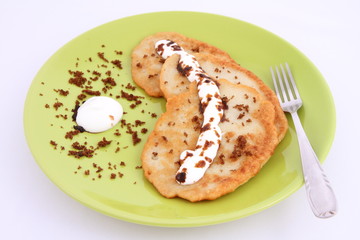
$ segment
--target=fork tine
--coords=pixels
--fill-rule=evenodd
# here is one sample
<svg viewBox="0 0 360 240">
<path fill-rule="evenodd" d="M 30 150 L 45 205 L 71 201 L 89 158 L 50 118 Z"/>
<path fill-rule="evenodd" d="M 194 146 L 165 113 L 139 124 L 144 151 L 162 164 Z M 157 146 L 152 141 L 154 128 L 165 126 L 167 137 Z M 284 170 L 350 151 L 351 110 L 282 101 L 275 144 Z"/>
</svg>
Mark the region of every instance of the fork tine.
<svg viewBox="0 0 360 240">
<path fill-rule="evenodd" d="M 283 83 L 283 81 L 281 75 L 277 66 L 275 68 L 278 78 L 278 81 L 280 85 L 281 90 L 283 97 L 283 101 L 285 102 L 289 100 L 286 93 Z"/>
<path fill-rule="evenodd" d="M 280 64 L 281 72 L 282 72 L 284 81 L 287 89 L 288 97 L 290 101 L 294 100 L 294 98 L 289 82 L 287 75 L 282 64 Z"/>
<path fill-rule="evenodd" d="M 289 76 L 290 78 L 291 83 L 294 90 L 295 95 L 296 99 L 300 99 L 300 95 L 299 93 L 293 77 L 292 73 L 288 64 L 289 63 L 285 63 L 286 68 Z"/>
<path fill-rule="evenodd" d="M 279 92 L 278 86 L 274 72 L 272 67 L 270 67 L 270 70 L 272 77 L 275 89 L 275 92 L 279 101 L 281 100 L 281 98 Z"/>
</svg>

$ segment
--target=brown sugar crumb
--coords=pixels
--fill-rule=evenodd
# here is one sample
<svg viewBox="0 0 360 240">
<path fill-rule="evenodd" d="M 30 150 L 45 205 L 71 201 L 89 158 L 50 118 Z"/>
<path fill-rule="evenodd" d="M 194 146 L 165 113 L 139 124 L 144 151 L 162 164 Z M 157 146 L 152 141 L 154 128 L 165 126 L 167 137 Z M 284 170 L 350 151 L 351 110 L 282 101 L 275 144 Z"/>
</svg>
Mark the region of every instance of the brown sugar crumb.
<svg viewBox="0 0 360 240">
<path fill-rule="evenodd" d="M 84 145 L 80 145 L 80 143 L 78 142 L 74 142 L 72 145 L 73 148 L 77 150 L 83 150 L 87 147 Z"/>
<path fill-rule="evenodd" d="M 106 85 L 116 86 L 116 82 L 115 82 L 114 78 L 110 77 L 106 77 L 108 78 L 102 79 L 102 82 Z"/>
<path fill-rule="evenodd" d="M 227 118 L 226 118 L 225 114 L 224 114 L 220 121 L 221 122 L 229 122 L 231 121 Z"/>
<path fill-rule="evenodd" d="M 125 162 L 121 161 L 119 165 L 122 166 L 126 166 Z"/>
<path fill-rule="evenodd" d="M 88 89 L 84 89 L 86 90 L 82 90 L 83 93 L 94 96 L 100 96 L 101 95 L 100 91 L 95 91 Z M 78 97 L 79 99 L 79 96 Z"/>
<path fill-rule="evenodd" d="M 125 88 L 130 90 L 134 90 L 133 91 L 137 88 L 136 87 L 132 85 L 129 83 L 128 83 Z"/>
<path fill-rule="evenodd" d="M 219 157 L 219 162 L 221 165 L 225 164 L 225 155 L 224 154 L 220 154 Z"/>
<path fill-rule="evenodd" d="M 140 62 L 136 64 L 136 67 L 141 68 L 142 68 L 142 66 Z"/>
<path fill-rule="evenodd" d="M 142 128 L 141 130 L 141 134 L 142 132 L 144 134 L 148 132 L 148 129 L 144 128 Z"/>
<path fill-rule="evenodd" d="M 132 94 L 127 93 L 122 90 L 121 91 L 121 96 L 119 97 L 124 98 L 129 101 L 135 101 L 135 103 L 132 103 L 129 107 L 133 109 L 138 105 L 142 103 L 142 101 L 138 99 L 142 98 L 141 99 L 144 97 L 136 96 Z"/>
<path fill-rule="evenodd" d="M 135 169 L 142 169 L 142 166 L 136 166 Z"/>
<path fill-rule="evenodd" d="M 191 49 L 191 51 L 196 52 L 194 53 L 199 53 L 200 51 L 199 47 Z"/>
<path fill-rule="evenodd" d="M 116 129 L 114 135 L 117 136 L 121 136 L 121 132 L 120 134 L 119 129 Z"/>
<path fill-rule="evenodd" d="M 98 147 L 105 147 L 110 144 L 111 144 L 112 140 L 109 141 L 105 139 L 107 138 L 103 137 L 102 141 L 100 141 L 97 143 Z"/>
<path fill-rule="evenodd" d="M 210 130 L 211 124 L 209 123 L 205 124 L 201 129 L 201 131 L 202 133 L 206 131 Z"/>
<path fill-rule="evenodd" d="M 95 77 L 90 77 L 90 80 L 95 81 L 96 81 L 100 78 L 97 76 Z M 89 82 L 88 81 L 88 83 L 89 83 Z"/>
<path fill-rule="evenodd" d="M 150 79 L 154 77 L 158 76 L 158 74 L 150 74 L 149 76 L 148 74 L 148 79 Z"/>
<path fill-rule="evenodd" d="M 253 97 L 253 103 L 256 103 L 256 97 Z"/>
<path fill-rule="evenodd" d="M 119 172 L 118 173 L 119 178 L 121 178 L 125 175 L 123 173 Z"/>
<path fill-rule="evenodd" d="M 84 73 L 80 71 L 73 71 L 69 70 L 69 72 L 73 77 L 69 79 L 68 83 L 75 85 L 79 87 L 83 87 L 83 86 L 87 81 L 87 80 L 83 75 Z"/>
<path fill-rule="evenodd" d="M 119 60 L 115 60 L 111 61 L 111 63 L 120 69 L 124 69 L 122 67 L 122 62 Z"/>
<path fill-rule="evenodd" d="M 55 110 L 59 110 L 57 109 L 59 108 L 64 105 L 62 104 L 64 103 L 62 103 L 58 101 L 54 103 L 53 106 L 55 109 Z"/>
<path fill-rule="evenodd" d="M 114 52 L 118 55 L 123 55 L 123 53 L 124 52 L 120 51 L 115 50 Z"/>
<path fill-rule="evenodd" d="M 251 119 L 247 119 L 247 120 L 245 121 L 249 123 L 253 121 Z"/>
<path fill-rule="evenodd" d="M 102 91 L 106 94 L 108 90 L 108 88 L 112 88 L 108 86 L 104 86 L 106 87 L 102 88 Z"/>
<path fill-rule="evenodd" d="M 81 100 L 80 101 L 84 100 L 87 96 L 84 94 L 79 94 L 77 97 L 77 99 Z"/>
<path fill-rule="evenodd" d="M 105 56 L 104 52 L 98 52 L 97 54 L 99 58 L 108 63 L 109 61 L 109 60 L 105 58 Z"/>
<path fill-rule="evenodd" d="M 68 152 L 68 156 L 74 156 L 74 157 L 79 159 L 80 158 L 85 157 L 89 158 L 93 156 L 94 151 L 90 149 L 85 149 L 83 150 L 77 151 L 73 150 L 69 150 Z"/>
<path fill-rule="evenodd" d="M 124 98 L 129 101 L 136 101 L 144 97 L 136 96 L 132 94 L 127 93 L 122 90 L 121 91 L 121 98 Z"/>
<path fill-rule="evenodd" d="M 222 108 L 225 110 L 229 109 L 228 108 L 228 107 L 227 103 L 231 100 L 229 99 L 225 96 L 226 97 L 223 97 L 221 98 L 222 102 L 222 106 L 223 104 Z"/>
<path fill-rule="evenodd" d="M 236 118 L 238 119 L 242 119 L 245 115 L 245 113 L 240 113 L 238 117 Z"/>
<path fill-rule="evenodd" d="M 77 142 L 76 142 L 72 144 L 72 147 L 78 151 L 73 150 L 69 150 L 68 155 L 69 156 L 74 156 L 74 157 L 79 159 L 80 158 L 85 157 L 89 158 L 93 157 L 94 151 L 94 150 L 86 148 L 86 146 L 85 145 L 81 145 Z"/>
<path fill-rule="evenodd" d="M 157 114 L 156 113 L 152 113 L 151 116 L 152 118 L 156 118 L 157 116 Z"/>
<path fill-rule="evenodd" d="M 108 162 L 108 168 L 109 170 L 113 170 L 112 163 L 110 162 Z"/>
<path fill-rule="evenodd" d="M 62 119 L 66 120 L 68 119 L 67 115 L 61 114 L 55 115 L 56 118 L 64 118 Z"/>
<path fill-rule="evenodd" d="M 135 127 L 141 126 L 145 124 L 145 122 L 138 120 L 136 120 L 135 123 Z"/>
<path fill-rule="evenodd" d="M 111 76 L 111 71 L 110 70 L 104 73 L 108 76 Z"/>
<path fill-rule="evenodd" d="M 202 160 L 197 163 L 195 165 L 196 168 L 203 168 L 206 164 L 204 160 Z"/>
<path fill-rule="evenodd" d="M 50 105 L 49 104 L 45 104 L 45 108 L 50 108 Z"/>
<path fill-rule="evenodd" d="M 115 151 L 115 153 L 119 152 L 120 151 L 120 147 L 117 147 Z"/>
<path fill-rule="evenodd" d="M 236 110 L 242 111 L 249 112 L 249 105 L 239 104 L 237 105 L 236 105 L 232 108 L 238 109 Z"/>
<path fill-rule="evenodd" d="M 59 93 L 59 95 L 66 96 L 69 94 L 69 91 L 66 90 L 66 91 L 62 89 L 56 89 L 58 90 L 54 89 L 55 92 Z"/>
<path fill-rule="evenodd" d="M 88 175 L 86 176 L 90 175 L 90 170 L 85 170 L 84 173 L 84 175 Z"/>
<path fill-rule="evenodd" d="M 55 149 L 57 149 L 57 145 L 58 145 L 55 141 L 51 140 L 50 143 L 54 148 Z"/>
<path fill-rule="evenodd" d="M 247 156 L 251 156 L 252 155 L 251 152 L 247 151 L 244 150 L 246 146 L 247 142 L 246 138 L 244 136 L 240 135 L 236 140 L 236 142 L 233 151 L 230 156 L 230 158 L 235 159 L 241 157 L 243 155 Z"/>
<path fill-rule="evenodd" d="M 73 130 L 75 131 L 70 131 L 66 133 L 65 138 L 68 139 L 73 139 L 74 136 L 79 134 L 81 132 L 78 130 Z"/>
<path fill-rule="evenodd" d="M 200 119 L 196 114 L 191 120 L 194 124 L 195 122 L 194 130 L 196 131 L 201 129 L 201 123 Z"/>
<path fill-rule="evenodd" d="M 137 132 L 136 131 L 132 133 L 132 141 L 134 146 L 140 142 L 141 142 L 141 140 L 138 136 Z"/>
<path fill-rule="evenodd" d="M 94 70 L 92 73 L 93 75 L 98 76 L 100 77 L 101 75 L 101 73 L 97 71 Z"/>
<path fill-rule="evenodd" d="M 111 173 L 110 175 L 110 179 L 115 179 L 116 178 L 116 174 L 115 173 Z"/>
</svg>

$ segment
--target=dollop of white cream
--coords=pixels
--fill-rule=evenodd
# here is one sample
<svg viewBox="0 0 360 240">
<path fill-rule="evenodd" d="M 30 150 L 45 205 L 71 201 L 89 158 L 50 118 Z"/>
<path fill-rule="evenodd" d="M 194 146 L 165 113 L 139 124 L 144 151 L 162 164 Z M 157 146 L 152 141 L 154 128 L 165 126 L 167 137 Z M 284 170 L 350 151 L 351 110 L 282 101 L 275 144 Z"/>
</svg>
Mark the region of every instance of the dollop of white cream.
<svg viewBox="0 0 360 240">
<path fill-rule="evenodd" d="M 79 107 L 77 111 L 76 122 L 79 126 L 83 127 L 87 132 L 96 133 L 102 132 L 110 129 L 118 123 L 122 117 L 123 113 L 123 109 L 120 103 L 113 99 L 105 96 L 95 96 L 97 97 L 92 97 L 87 100 Z"/>
<path fill-rule="evenodd" d="M 164 60 L 174 54 L 180 55 L 179 66 L 182 70 L 182 73 L 187 77 L 190 82 L 197 81 L 198 94 L 203 110 L 204 119 L 200 135 L 197 142 L 196 148 L 194 151 L 190 150 L 186 150 L 181 153 L 180 158 L 181 165 L 178 171 L 177 171 L 175 179 L 179 184 L 184 185 L 192 184 L 198 181 L 204 176 L 205 172 L 216 156 L 221 140 L 221 130 L 218 125 L 220 122 L 223 115 L 223 105 L 220 93 L 217 84 L 205 72 L 195 58 L 174 42 L 169 40 L 160 40 L 155 45 L 156 51 Z"/>
</svg>

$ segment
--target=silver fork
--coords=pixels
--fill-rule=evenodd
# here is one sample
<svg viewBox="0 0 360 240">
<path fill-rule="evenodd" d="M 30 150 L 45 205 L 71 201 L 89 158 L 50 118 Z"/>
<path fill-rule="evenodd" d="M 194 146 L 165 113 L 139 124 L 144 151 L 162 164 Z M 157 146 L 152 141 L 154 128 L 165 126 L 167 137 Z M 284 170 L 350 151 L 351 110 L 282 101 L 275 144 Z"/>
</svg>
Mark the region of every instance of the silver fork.
<svg viewBox="0 0 360 240">
<path fill-rule="evenodd" d="M 303 128 L 297 113 L 297 111 L 303 104 L 288 64 L 285 63 L 286 72 L 282 64 L 279 69 L 276 65 L 275 72 L 272 67 L 270 69 L 275 88 L 276 94 L 279 100 L 281 107 L 285 112 L 289 112 L 291 115 L 296 129 L 302 162 L 303 172 L 306 190 L 309 202 L 314 215 L 320 218 L 328 218 L 334 216 L 337 211 L 337 205 L 335 195 L 326 176 L 310 143 Z"/>
</svg>

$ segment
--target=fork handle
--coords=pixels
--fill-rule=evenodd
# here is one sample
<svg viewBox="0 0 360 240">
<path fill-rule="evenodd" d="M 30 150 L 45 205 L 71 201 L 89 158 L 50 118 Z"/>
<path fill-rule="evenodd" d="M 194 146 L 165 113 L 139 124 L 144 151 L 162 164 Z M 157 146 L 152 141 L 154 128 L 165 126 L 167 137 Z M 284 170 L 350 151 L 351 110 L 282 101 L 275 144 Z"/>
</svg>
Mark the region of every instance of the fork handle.
<svg viewBox="0 0 360 240">
<path fill-rule="evenodd" d="M 297 134 L 300 151 L 302 162 L 305 185 L 306 190 L 309 202 L 312 210 L 315 215 L 320 218 L 327 218 L 331 217 L 335 215 L 337 211 L 337 203 L 336 198 L 334 192 L 326 175 L 320 164 L 318 159 L 309 141 L 303 128 L 299 118 L 297 112 L 291 113 Z"/>
</svg>

